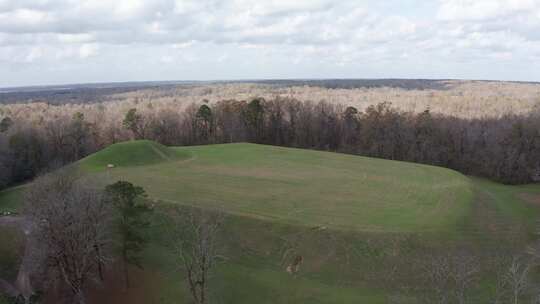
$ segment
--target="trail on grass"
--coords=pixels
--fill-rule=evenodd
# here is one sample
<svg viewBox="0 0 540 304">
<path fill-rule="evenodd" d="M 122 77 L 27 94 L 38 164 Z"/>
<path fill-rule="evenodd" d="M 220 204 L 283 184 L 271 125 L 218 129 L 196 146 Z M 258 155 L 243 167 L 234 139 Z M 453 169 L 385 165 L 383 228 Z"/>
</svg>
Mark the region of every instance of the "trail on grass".
<svg viewBox="0 0 540 304">
<path fill-rule="evenodd" d="M 151 149 L 163 159 L 167 161 L 171 161 L 171 158 L 162 151 L 158 149 L 158 148 L 153 145 L 150 145 Z"/>
</svg>

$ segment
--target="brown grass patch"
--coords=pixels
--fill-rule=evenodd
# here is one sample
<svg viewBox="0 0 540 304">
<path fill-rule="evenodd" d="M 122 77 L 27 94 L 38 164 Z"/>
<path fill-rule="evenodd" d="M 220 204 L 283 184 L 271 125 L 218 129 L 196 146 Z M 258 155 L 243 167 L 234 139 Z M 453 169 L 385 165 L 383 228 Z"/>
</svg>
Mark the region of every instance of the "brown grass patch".
<svg viewBox="0 0 540 304">
<path fill-rule="evenodd" d="M 126 289 L 123 277 L 123 273 L 120 267 L 114 266 L 105 276 L 105 282 L 95 284 L 86 289 L 87 304 L 117 304 L 122 303 L 137 304 L 160 303 L 158 283 L 162 281 L 162 277 L 157 273 L 147 270 L 141 270 L 135 267 L 130 268 L 130 288 Z M 62 303 L 60 299 L 65 298 L 62 293 L 56 290 L 52 290 L 45 295 L 43 304 L 55 304 Z"/>
<path fill-rule="evenodd" d="M 519 198 L 527 203 L 528 203 L 535 206 L 540 206 L 540 194 L 526 193 L 519 193 L 517 194 L 518 198 Z"/>
</svg>

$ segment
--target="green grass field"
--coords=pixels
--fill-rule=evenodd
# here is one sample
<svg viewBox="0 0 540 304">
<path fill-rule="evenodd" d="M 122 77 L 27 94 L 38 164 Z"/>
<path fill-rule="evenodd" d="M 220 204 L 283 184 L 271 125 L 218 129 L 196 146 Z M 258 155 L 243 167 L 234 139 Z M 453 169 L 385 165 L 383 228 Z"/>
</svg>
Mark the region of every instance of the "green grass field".
<svg viewBox="0 0 540 304">
<path fill-rule="evenodd" d="M 15 212 L 20 210 L 21 204 L 24 188 L 23 186 L 19 186 L 0 191 L 0 213 L 5 212 Z"/>
<path fill-rule="evenodd" d="M 144 187 L 150 198 L 160 208 L 153 216 L 149 236 L 151 240 L 144 254 L 145 269 L 138 278 L 140 284 L 129 292 L 115 295 L 108 302 L 100 298 L 99 303 L 114 303 L 125 301 L 132 303 L 167 303 L 190 302 L 181 275 L 173 271 L 178 261 L 171 252 L 172 226 L 167 217 L 169 209 L 178 206 L 184 208 L 197 207 L 225 212 L 229 215 L 222 233 L 224 263 L 219 264 L 213 278 L 213 301 L 220 303 L 387 303 L 388 295 L 396 292 L 393 283 L 411 280 L 415 271 L 410 264 L 429 248 L 444 250 L 466 244 L 480 250 L 508 244 L 519 247 L 529 241 L 539 214 L 540 185 L 506 186 L 482 179 L 469 177 L 444 168 L 333 153 L 250 144 L 234 144 L 171 148 L 147 141 L 134 141 L 113 145 L 76 163 L 87 176 L 102 186 L 120 180 L 127 180 Z M 0 191 L 0 210 L 16 211 L 20 209 L 23 187 Z M 293 277 L 284 270 L 292 254 L 300 254 L 305 258 L 299 276 Z M 389 283 L 386 271 L 397 267 L 404 273 Z M 491 283 L 482 283 L 475 292 L 482 295 Z M 107 170 L 109 163 L 116 167 Z M 8 245 L 0 240 L 0 247 Z"/>
<path fill-rule="evenodd" d="M 420 232 L 453 230 L 460 219 L 468 212 L 473 195 L 471 182 L 468 178 L 456 172 L 436 167 L 332 153 L 250 144 L 234 144 L 173 148 L 169 149 L 149 142 L 132 142 L 113 146 L 80 162 L 80 167 L 89 172 L 103 171 L 101 180 L 127 180 L 144 187 L 152 198 L 166 202 L 222 210 L 229 213 L 286 223 L 367 231 L 398 232 Z M 107 170 L 106 164 L 116 165 L 115 169 Z"/>
<path fill-rule="evenodd" d="M 121 167 L 129 167 L 150 165 L 167 161 L 179 160 L 191 156 L 188 154 L 178 153 L 172 149 L 151 141 L 142 140 L 136 141 L 120 143 L 110 146 L 81 160 L 78 164 L 86 171 L 98 171 L 102 170 L 111 164 Z"/>
</svg>

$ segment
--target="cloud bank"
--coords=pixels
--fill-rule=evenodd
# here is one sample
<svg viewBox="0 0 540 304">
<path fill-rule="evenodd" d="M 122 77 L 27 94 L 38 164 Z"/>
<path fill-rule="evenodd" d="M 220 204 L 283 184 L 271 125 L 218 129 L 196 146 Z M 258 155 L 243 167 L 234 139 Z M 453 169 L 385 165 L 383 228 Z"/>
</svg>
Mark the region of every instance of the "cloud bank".
<svg viewBox="0 0 540 304">
<path fill-rule="evenodd" d="M 72 82 L 189 79 L 306 78 L 369 78 L 392 77 L 415 78 L 460 78 L 522 80 L 540 81 L 540 0 L 401 0 L 385 1 L 349 0 L 114 0 L 0 0 L 0 86 Z"/>
</svg>

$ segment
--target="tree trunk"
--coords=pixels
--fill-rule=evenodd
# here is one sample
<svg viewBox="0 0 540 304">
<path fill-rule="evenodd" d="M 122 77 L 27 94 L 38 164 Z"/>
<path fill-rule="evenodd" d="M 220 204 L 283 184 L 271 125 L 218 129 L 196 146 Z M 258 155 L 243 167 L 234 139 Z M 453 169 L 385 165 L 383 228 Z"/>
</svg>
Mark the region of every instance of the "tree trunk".
<svg viewBox="0 0 540 304">
<path fill-rule="evenodd" d="M 75 299 L 76 303 L 81 304 L 86 304 L 86 301 L 84 293 L 82 290 L 78 290 L 75 295 Z"/>
<path fill-rule="evenodd" d="M 103 281 L 104 283 L 103 265 L 103 263 L 101 259 L 101 251 L 98 245 L 95 246 L 97 256 L 99 260 L 98 261 L 98 269 L 99 277 L 102 283 Z"/>
<path fill-rule="evenodd" d="M 124 274 L 125 286 L 126 290 L 130 288 L 129 273 L 127 259 L 126 253 L 127 254 L 125 247 L 124 247 L 122 255 L 123 261 Z"/>
</svg>

